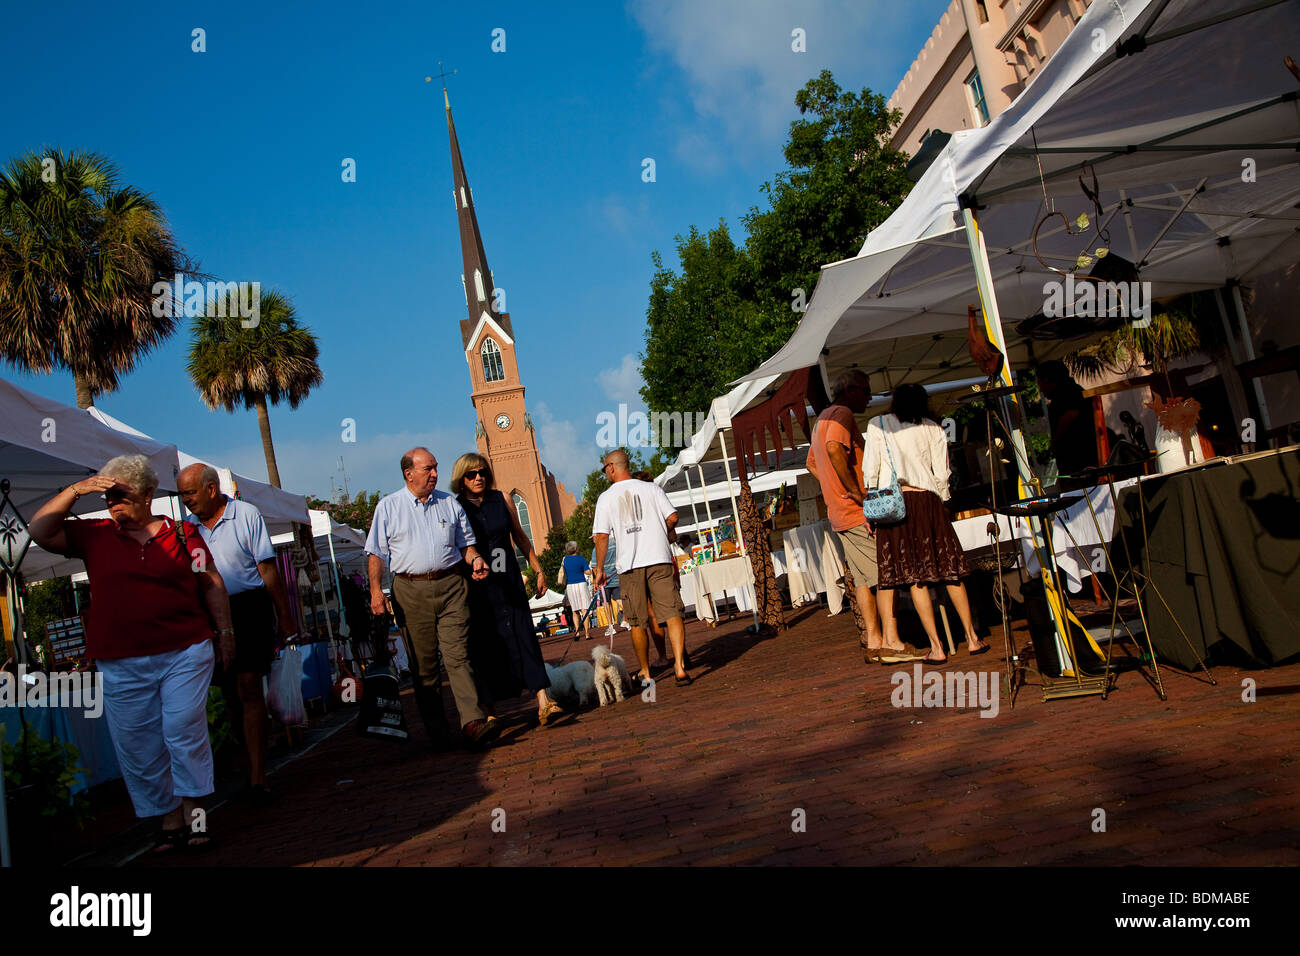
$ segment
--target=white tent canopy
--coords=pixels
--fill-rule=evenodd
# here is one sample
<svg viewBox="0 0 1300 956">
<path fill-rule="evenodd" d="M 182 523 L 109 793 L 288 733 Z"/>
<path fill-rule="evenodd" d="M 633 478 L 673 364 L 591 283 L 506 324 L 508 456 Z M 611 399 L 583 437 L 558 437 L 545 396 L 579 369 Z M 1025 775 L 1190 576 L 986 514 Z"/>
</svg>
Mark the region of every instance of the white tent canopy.
<svg viewBox="0 0 1300 956">
<path fill-rule="evenodd" d="M 182 469 L 196 463 L 212 465 L 218 473 L 223 493 L 254 505 L 262 515 L 272 534 L 292 531 L 292 524 L 307 524 L 308 518 L 305 497 L 277 488 L 270 484 L 241 476 L 204 459 L 177 451 L 177 468 Z M 86 411 L 112 429 L 142 438 L 149 438 L 131 426 L 117 419 L 100 409 L 93 407 Z"/>
<path fill-rule="evenodd" d="M 1071 270 L 1077 255 L 1103 245 L 1136 264 L 1158 299 L 1250 279 L 1300 259 L 1300 170 L 1295 158 L 1300 126 L 1297 82 L 1282 62 L 1300 48 L 1300 3 L 1295 0 L 1113 0 L 1094 4 L 1023 94 L 1001 115 L 983 129 L 956 132 L 894 215 L 868 237 L 858 257 L 824 267 L 809 310 L 785 347 L 744 379 L 762 382 L 816 363 L 826 347 L 829 372 L 855 366 L 874 374 L 877 388 L 961 377 L 974 369 L 966 347 L 967 304 L 980 302 L 962 215 L 963 203 L 974 210 L 988 254 L 1012 367 L 1079 347 L 1079 342 L 1032 341 L 1014 331 L 1017 323 L 1044 310 L 1044 282 L 1063 278 L 1043 267 L 1031 248 L 1035 225 L 1048 212 L 1059 209 L 1071 223 L 1080 212 L 1108 230 L 1109 240 L 1067 233 L 1058 217 L 1041 227 L 1038 251 L 1055 268 Z M 1101 216 L 1079 186 L 1080 175 L 1091 189 L 1093 171 L 1100 189 Z"/>
<path fill-rule="evenodd" d="M 332 554 L 340 568 L 354 569 L 364 565 L 365 535 L 358 530 L 334 521 L 327 511 L 311 509 L 308 513 L 318 556 L 324 559 Z M 273 545 L 293 543 L 292 532 L 272 535 Z"/>
<path fill-rule="evenodd" d="M 0 477 L 11 481 L 10 498 L 22 517 L 28 521 L 42 505 L 63 488 L 96 473 L 110 458 L 127 454 L 143 454 L 157 473 L 163 490 L 174 491 L 173 470 L 178 456 L 175 446 L 137 435 L 119 432 L 107 427 L 84 411 L 43 397 L 0 378 Z M 97 496 L 84 496 L 72 510 L 80 515 L 103 509 L 103 500 Z"/>
</svg>

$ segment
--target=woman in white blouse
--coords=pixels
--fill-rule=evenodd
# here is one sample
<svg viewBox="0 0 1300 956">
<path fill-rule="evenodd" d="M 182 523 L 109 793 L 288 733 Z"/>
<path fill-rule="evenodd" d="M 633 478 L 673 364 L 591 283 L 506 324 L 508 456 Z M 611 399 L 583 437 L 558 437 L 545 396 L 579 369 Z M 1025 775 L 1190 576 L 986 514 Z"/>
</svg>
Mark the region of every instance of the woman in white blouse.
<svg viewBox="0 0 1300 956">
<path fill-rule="evenodd" d="M 895 470 L 906 505 L 906 517 L 900 524 L 876 527 L 880 589 L 910 588 L 914 605 L 932 646 L 924 661 L 938 664 L 948 660 L 939 639 L 928 585 L 944 583 L 962 624 L 970 654 L 981 654 L 990 649 L 975 633 L 968 597 L 961 579 L 971 572 L 943 502 L 951 498 L 948 484 L 950 472 L 946 433 L 930 414 L 926 392 L 920 385 L 906 384 L 895 389 L 890 412 L 872 420 L 868 425 L 863 469 L 865 486 L 870 490 L 890 486 Z M 888 644 L 898 644 L 896 615 L 882 622 Z"/>
</svg>

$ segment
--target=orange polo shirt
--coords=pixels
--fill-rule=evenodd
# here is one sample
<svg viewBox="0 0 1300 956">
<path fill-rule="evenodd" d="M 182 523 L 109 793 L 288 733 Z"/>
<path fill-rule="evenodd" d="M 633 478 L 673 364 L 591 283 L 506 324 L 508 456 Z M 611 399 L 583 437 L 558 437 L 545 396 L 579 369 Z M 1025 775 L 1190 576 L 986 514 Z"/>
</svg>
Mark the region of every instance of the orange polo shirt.
<svg viewBox="0 0 1300 956">
<path fill-rule="evenodd" d="M 849 461 L 858 487 L 852 490 L 859 496 L 863 496 L 862 469 L 865 445 L 853 415 L 848 406 L 832 405 L 822 412 L 817 421 L 806 465 L 818 477 L 832 530 L 845 531 L 867 524 L 860 505 L 840 496 L 850 492 L 842 483 L 834 469 L 826 448 L 826 442 L 836 441 L 849 450 Z"/>
</svg>

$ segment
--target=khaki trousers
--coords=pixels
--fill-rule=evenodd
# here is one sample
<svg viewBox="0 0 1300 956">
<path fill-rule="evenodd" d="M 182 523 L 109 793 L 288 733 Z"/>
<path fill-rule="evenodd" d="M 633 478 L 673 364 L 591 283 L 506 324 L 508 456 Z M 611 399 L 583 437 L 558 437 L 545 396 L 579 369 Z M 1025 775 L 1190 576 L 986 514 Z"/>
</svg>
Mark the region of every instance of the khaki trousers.
<svg viewBox="0 0 1300 956">
<path fill-rule="evenodd" d="M 470 663 L 468 648 L 469 615 L 467 582 L 458 573 L 435 580 L 413 581 L 395 577 L 393 581 L 393 596 L 402 608 L 413 646 L 420 686 L 438 689 L 440 682 L 437 659 L 440 645 L 444 663 L 462 726 L 486 716 L 490 698 L 473 673 Z"/>
</svg>

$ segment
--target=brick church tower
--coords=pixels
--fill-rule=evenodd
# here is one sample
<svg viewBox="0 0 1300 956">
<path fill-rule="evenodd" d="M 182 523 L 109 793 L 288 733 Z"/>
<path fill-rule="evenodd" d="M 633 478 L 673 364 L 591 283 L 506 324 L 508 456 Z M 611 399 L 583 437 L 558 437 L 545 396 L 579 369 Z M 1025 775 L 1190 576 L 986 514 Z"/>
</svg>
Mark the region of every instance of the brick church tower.
<svg viewBox="0 0 1300 956">
<path fill-rule="evenodd" d="M 497 489 L 514 502 L 523 528 L 539 552 L 545 548 L 547 533 L 576 509 L 576 500 L 541 462 L 534 427 L 525 405 L 525 389 L 518 370 L 515 334 L 509 313 L 498 310 L 498 297 L 488 264 L 447 95 L 444 91 L 454 183 L 454 191 L 464 268 L 462 279 L 468 316 L 459 323 L 471 380 L 471 399 L 475 410 L 478 451 L 491 462 Z"/>
</svg>

